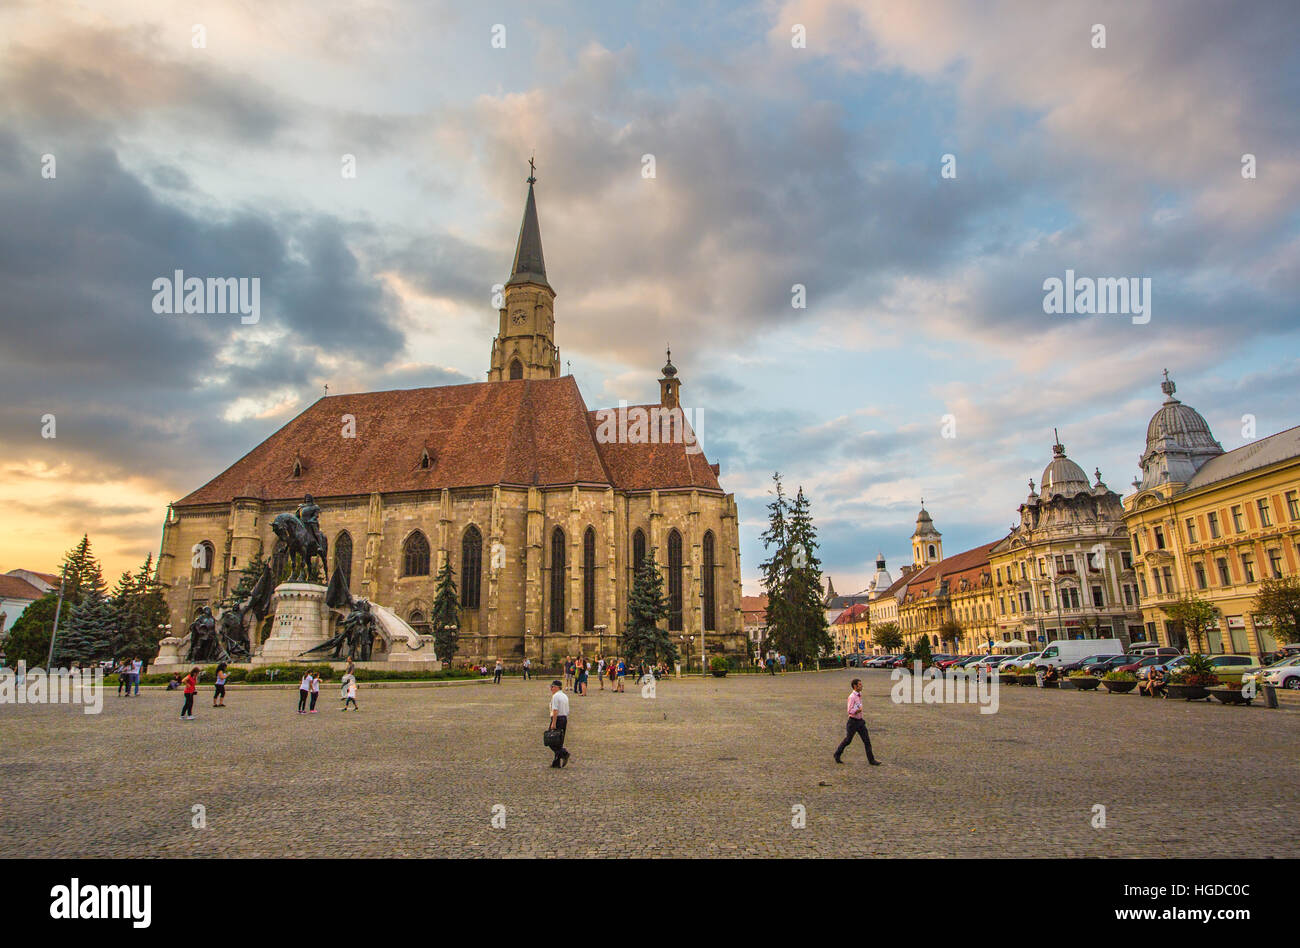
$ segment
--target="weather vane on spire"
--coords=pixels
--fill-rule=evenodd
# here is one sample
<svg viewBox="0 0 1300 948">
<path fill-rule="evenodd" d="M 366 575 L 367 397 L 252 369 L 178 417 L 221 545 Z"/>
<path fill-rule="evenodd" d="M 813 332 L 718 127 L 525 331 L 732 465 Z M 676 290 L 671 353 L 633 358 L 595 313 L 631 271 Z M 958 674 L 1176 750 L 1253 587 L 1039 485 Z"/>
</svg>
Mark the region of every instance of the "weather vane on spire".
<svg viewBox="0 0 1300 948">
<path fill-rule="evenodd" d="M 535 174 L 535 155 L 530 157 L 529 161 L 530 169 L 530 175 L 527 181 L 530 185 L 535 183 L 536 179 Z"/>
</svg>

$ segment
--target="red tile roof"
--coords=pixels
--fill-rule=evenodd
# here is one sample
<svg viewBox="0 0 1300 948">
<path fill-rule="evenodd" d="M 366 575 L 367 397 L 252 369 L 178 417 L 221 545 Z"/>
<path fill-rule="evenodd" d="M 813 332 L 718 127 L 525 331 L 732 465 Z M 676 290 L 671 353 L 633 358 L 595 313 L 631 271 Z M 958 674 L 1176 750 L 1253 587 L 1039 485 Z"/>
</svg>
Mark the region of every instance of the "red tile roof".
<svg viewBox="0 0 1300 948">
<path fill-rule="evenodd" d="M 0 597 L 11 599 L 26 600 L 34 601 L 43 597 L 46 593 L 26 580 L 19 577 L 4 575 L 0 575 Z M 52 577 L 57 581 L 57 577 Z"/>
<path fill-rule="evenodd" d="M 598 434 L 601 430 L 628 431 L 637 423 L 637 412 L 664 411 L 662 405 L 643 405 L 593 411 L 588 416 L 592 437 L 615 486 L 627 490 L 663 489 L 667 487 L 692 487 L 706 490 L 721 491 L 716 472 L 699 449 L 692 453 L 686 449 L 688 445 L 694 450 L 700 448 L 688 421 L 683 415 L 672 415 L 659 426 L 675 440 L 655 443 L 620 443 L 616 441 L 604 443 Z M 661 416 L 650 415 L 651 420 Z"/>
<path fill-rule="evenodd" d="M 842 624 L 849 624 L 863 617 L 868 614 L 868 606 L 865 604 L 855 604 L 846 609 L 837 616 L 833 624 L 837 625 Z"/>
<path fill-rule="evenodd" d="M 960 579 L 966 578 L 973 587 L 979 583 L 981 573 L 988 571 L 990 550 L 1002 541 L 999 539 L 929 565 L 914 575 L 914 580 L 908 585 L 907 598 L 912 599 L 932 594 L 940 582 L 945 579 L 949 581 L 949 593 L 959 592 Z"/>
<path fill-rule="evenodd" d="M 554 379 L 500 381 L 323 397 L 211 481 L 175 503 L 180 506 L 228 502 L 237 497 L 288 501 L 309 493 L 323 497 L 498 485 L 546 486 L 576 484 L 612 485 L 622 489 L 693 487 L 721 491 L 715 475 L 703 454 L 688 455 L 683 444 L 597 445 L 592 412 L 588 412 L 573 376 Z M 345 414 L 355 418 L 355 438 L 342 438 Z M 419 465 L 426 449 L 433 461 L 427 469 Z M 295 461 L 301 461 L 301 476 L 292 477 Z"/>
</svg>

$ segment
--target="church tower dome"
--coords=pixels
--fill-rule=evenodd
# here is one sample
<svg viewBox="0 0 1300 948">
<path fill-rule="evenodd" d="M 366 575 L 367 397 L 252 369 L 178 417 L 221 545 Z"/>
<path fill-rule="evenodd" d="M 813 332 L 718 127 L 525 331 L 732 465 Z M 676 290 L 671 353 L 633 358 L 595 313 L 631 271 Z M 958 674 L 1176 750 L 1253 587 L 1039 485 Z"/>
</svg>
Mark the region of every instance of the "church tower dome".
<svg viewBox="0 0 1300 948">
<path fill-rule="evenodd" d="M 1042 496 L 1046 498 L 1057 495 L 1072 497 L 1080 493 L 1088 492 L 1090 487 L 1086 473 L 1079 465 L 1067 457 L 1058 435 L 1053 447 L 1053 457 L 1043 472 L 1040 484 Z"/>
<path fill-rule="evenodd" d="M 534 188 L 536 181 L 534 162 L 530 159 L 527 196 L 510 277 L 503 287 L 503 304 L 499 311 L 499 331 L 494 339 L 488 381 L 556 378 L 560 373 L 560 354 L 554 343 L 554 301 L 556 294 L 547 279 Z"/>
<path fill-rule="evenodd" d="M 1146 448 L 1140 460 L 1142 471 L 1141 490 L 1169 483 L 1186 483 L 1210 459 L 1224 453 L 1222 446 L 1214 437 L 1205 419 L 1194 409 L 1182 403 L 1174 397 L 1176 386 L 1166 369 L 1161 387 L 1166 399 L 1150 420 L 1147 429 Z"/>
</svg>

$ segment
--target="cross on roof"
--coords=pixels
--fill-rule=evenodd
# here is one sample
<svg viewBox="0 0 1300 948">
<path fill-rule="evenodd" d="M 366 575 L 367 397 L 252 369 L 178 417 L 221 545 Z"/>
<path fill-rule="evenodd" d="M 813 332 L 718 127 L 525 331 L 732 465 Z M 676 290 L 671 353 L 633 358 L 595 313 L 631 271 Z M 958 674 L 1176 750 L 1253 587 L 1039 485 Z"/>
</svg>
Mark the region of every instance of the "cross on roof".
<svg viewBox="0 0 1300 948">
<path fill-rule="evenodd" d="M 530 185 L 536 182 L 535 171 L 535 156 L 530 156 L 529 162 L 530 168 L 530 175 L 527 181 Z"/>
</svg>

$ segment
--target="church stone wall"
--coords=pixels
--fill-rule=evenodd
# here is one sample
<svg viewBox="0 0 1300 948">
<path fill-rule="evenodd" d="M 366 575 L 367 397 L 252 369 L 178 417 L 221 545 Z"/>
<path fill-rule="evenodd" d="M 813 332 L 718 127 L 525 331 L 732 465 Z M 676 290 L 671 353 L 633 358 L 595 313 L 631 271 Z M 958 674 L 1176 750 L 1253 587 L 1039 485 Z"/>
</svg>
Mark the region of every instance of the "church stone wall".
<svg viewBox="0 0 1300 948">
<path fill-rule="evenodd" d="M 677 528 L 683 539 L 683 631 L 697 639 L 687 646 L 698 663 L 703 619 L 702 593 L 703 541 L 707 530 L 715 537 L 715 630 L 703 631 L 709 653 L 743 651 L 737 516 L 733 497 L 689 490 L 622 493 L 608 487 L 519 488 L 498 487 L 342 498 L 318 498 L 321 527 L 329 543 L 329 569 L 334 570 L 337 538 L 346 529 L 354 545 L 349 582 L 354 595 L 372 599 L 405 618 L 418 609 L 427 621 L 435 598 L 437 570 L 448 557 L 463 589 L 462 538 L 474 524 L 483 537 L 480 607 L 461 611 L 462 631 L 457 660 L 549 660 L 568 654 L 614 653 L 625 617 L 627 597 L 632 583 L 632 537 L 641 528 L 666 578 L 669 532 Z M 229 504 L 173 510 L 165 526 L 160 561 L 174 634 L 184 634 L 199 604 L 215 605 L 237 582 L 239 571 L 258 554 L 268 557 L 276 541 L 269 524 L 275 515 L 293 509 L 292 501 L 237 500 Z M 564 633 L 558 638 L 550 632 L 551 539 L 556 526 L 564 530 L 566 557 Z M 589 526 L 596 538 L 595 624 L 606 628 L 583 630 L 583 543 Z M 428 576 L 402 576 L 405 540 L 419 529 L 431 546 Z M 191 567 L 194 545 L 211 542 L 217 556 L 209 573 Z M 504 562 L 494 570 L 491 551 L 496 540 L 504 546 Z"/>
</svg>

